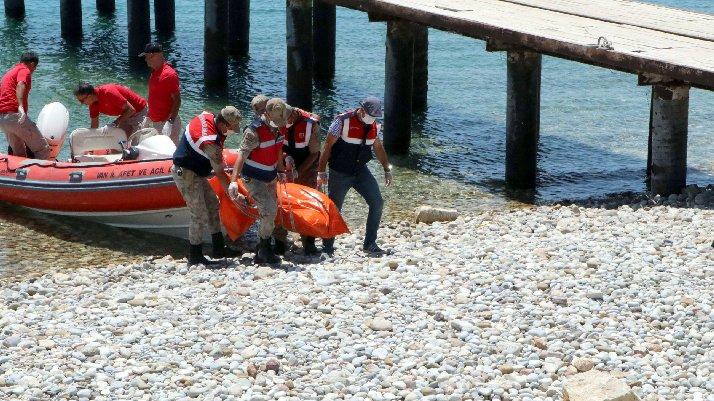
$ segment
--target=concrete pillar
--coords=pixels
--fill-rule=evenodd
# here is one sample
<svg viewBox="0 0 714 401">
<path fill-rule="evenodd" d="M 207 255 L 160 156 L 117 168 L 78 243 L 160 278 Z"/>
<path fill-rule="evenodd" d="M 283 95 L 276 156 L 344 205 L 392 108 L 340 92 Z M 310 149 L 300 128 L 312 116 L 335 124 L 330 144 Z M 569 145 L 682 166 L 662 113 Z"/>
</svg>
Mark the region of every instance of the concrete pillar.
<svg viewBox="0 0 714 401">
<path fill-rule="evenodd" d="M 114 13 L 116 7 L 115 6 L 115 0 L 96 0 L 96 5 L 98 13 L 98 14 L 103 15 L 110 15 Z"/>
<path fill-rule="evenodd" d="M 507 98 L 506 145 L 506 183 L 508 187 L 522 189 L 534 189 L 536 184 L 538 139 L 539 139 L 540 111 L 541 67 L 542 58 L 540 54 L 525 50 L 508 50 L 507 55 Z"/>
<path fill-rule="evenodd" d="M 286 20 L 287 60 L 287 102 L 291 105 L 308 110 L 312 110 L 313 56 L 312 0 L 287 0 Z"/>
<path fill-rule="evenodd" d="M 237 57 L 247 56 L 249 52 L 250 24 L 250 0 L 229 0 L 228 43 L 228 53 Z"/>
<path fill-rule="evenodd" d="M 672 194 L 680 194 L 686 185 L 687 151 L 688 121 L 689 95 L 689 86 L 683 85 L 652 85 L 652 96 L 650 132 L 650 165 L 648 166 L 650 190 L 654 193 L 666 196 Z"/>
<path fill-rule="evenodd" d="M 414 67 L 413 102 L 413 108 L 415 112 L 421 112 L 425 111 L 427 107 L 428 83 L 428 27 L 420 25 L 416 25 L 414 31 Z"/>
<path fill-rule="evenodd" d="M 5 14 L 9 17 L 17 19 L 24 19 L 25 15 L 25 9 L 24 0 L 4 0 Z"/>
<path fill-rule="evenodd" d="M 314 77 L 318 82 L 327 83 L 331 82 L 334 78 L 335 70 L 336 35 L 336 6 L 325 2 L 321 0 L 315 0 L 313 11 L 313 29 L 314 53 Z"/>
<path fill-rule="evenodd" d="M 154 0 L 155 28 L 158 34 L 162 36 L 171 36 L 175 30 L 175 0 Z"/>
<path fill-rule="evenodd" d="M 151 41 L 150 16 L 150 5 L 149 0 L 127 0 L 128 37 L 128 54 L 131 67 L 139 67 L 146 66 L 145 61 L 137 55 L 142 52 L 146 44 Z"/>
<path fill-rule="evenodd" d="M 384 147 L 389 153 L 408 153 L 411 137 L 414 58 L 414 24 L 403 21 L 387 21 L 387 28 L 385 71 Z"/>
<path fill-rule="evenodd" d="M 72 42 L 79 42 L 82 38 L 82 9 L 81 0 L 60 0 L 61 35 L 66 40 Z"/>
<path fill-rule="evenodd" d="M 205 0 L 204 28 L 204 82 L 207 88 L 214 89 L 219 89 L 227 84 L 227 78 L 228 72 L 226 43 L 228 23 L 228 0 Z"/>
</svg>

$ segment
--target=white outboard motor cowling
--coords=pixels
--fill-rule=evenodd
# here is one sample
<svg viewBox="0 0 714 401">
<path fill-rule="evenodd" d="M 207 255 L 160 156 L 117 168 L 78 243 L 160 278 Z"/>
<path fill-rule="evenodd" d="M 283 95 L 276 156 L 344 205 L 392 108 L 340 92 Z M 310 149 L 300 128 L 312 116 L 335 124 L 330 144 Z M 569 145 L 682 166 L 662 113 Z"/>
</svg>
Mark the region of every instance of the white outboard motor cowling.
<svg viewBox="0 0 714 401">
<path fill-rule="evenodd" d="M 176 149 L 176 147 L 170 137 L 163 135 L 155 135 L 142 140 L 135 148 L 139 150 L 139 154 L 137 160 L 149 160 L 171 158 Z"/>
<path fill-rule="evenodd" d="M 69 124 L 69 113 L 65 106 L 61 103 L 57 102 L 53 102 L 44 106 L 39 115 L 37 121 L 37 127 L 50 146 L 50 159 L 56 159 L 62 148 Z"/>
</svg>

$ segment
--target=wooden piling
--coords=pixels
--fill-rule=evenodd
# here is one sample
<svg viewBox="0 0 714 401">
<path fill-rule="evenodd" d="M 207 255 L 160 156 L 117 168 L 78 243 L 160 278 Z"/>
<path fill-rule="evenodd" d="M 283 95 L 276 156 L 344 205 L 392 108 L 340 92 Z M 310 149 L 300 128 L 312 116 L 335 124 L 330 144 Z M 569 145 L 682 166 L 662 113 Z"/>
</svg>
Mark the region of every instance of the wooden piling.
<svg viewBox="0 0 714 401">
<path fill-rule="evenodd" d="M 171 36 L 175 30 L 175 0 L 154 0 L 155 28 L 158 34 L 162 36 Z"/>
<path fill-rule="evenodd" d="M 287 63 L 287 102 L 291 105 L 307 110 L 312 110 L 313 56 L 312 0 L 286 0 L 286 17 Z"/>
<path fill-rule="evenodd" d="M 384 146 L 389 153 L 408 153 L 411 138 L 414 59 L 414 23 L 403 21 L 393 20 L 387 22 L 385 73 Z"/>
<path fill-rule="evenodd" d="M 428 89 L 428 26 L 415 25 L 414 34 L 414 73 L 413 96 L 413 112 L 421 112 L 425 111 L 427 107 Z"/>
<path fill-rule="evenodd" d="M 146 66 L 145 61 L 137 55 L 144 51 L 143 50 L 147 43 L 151 42 L 150 17 L 150 7 L 149 0 L 127 0 L 128 39 L 128 53 L 130 65 L 136 68 Z"/>
<path fill-rule="evenodd" d="M 539 139 L 541 71 L 542 58 L 540 54 L 525 50 L 508 50 L 507 55 L 507 103 L 506 140 L 506 183 L 509 188 L 528 189 L 535 188 L 536 184 L 538 139 Z"/>
<path fill-rule="evenodd" d="M 61 37 L 70 42 L 79 42 L 82 38 L 82 9 L 81 0 L 60 0 Z"/>
<path fill-rule="evenodd" d="M 249 52 L 250 10 L 250 0 L 229 0 L 228 42 L 228 53 L 237 57 L 247 56 Z"/>
<path fill-rule="evenodd" d="M 228 24 L 228 0 L 205 0 L 204 28 L 204 83 L 208 89 L 219 89 L 223 87 L 227 84 L 228 67 L 227 64 L 226 35 Z"/>
<path fill-rule="evenodd" d="M 335 70 L 336 34 L 336 6 L 325 2 L 321 0 L 314 0 L 313 11 L 313 31 L 314 53 L 314 77 L 317 82 L 322 83 L 329 83 L 334 79 Z"/>
<path fill-rule="evenodd" d="M 116 8 L 115 5 L 115 0 L 96 0 L 96 5 L 98 13 L 98 14 L 107 16 L 113 14 Z"/>
<path fill-rule="evenodd" d="M 25 7 L 24 0 L 4 0 L 5 13 L 7 17 L 18 19 L 24 19 L 25 15 Z"/>
<path fill-rule="evenodd" d="M 652 85 L 652 96 L 650 132 L 650 164 L 648 168 L 650 189 L 653 193 L 665 196 L 672 194 L 680 194 L 686 185 L 688 120 L 689 98 L 689 86 L 683 85 Z"/>
</svg>

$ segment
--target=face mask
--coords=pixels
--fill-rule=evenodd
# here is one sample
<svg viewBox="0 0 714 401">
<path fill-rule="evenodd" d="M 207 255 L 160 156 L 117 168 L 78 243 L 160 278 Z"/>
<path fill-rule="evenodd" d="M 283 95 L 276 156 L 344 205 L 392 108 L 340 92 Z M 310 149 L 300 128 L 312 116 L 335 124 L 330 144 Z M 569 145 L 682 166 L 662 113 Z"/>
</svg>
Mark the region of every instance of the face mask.
<svg viewBox="0 0 714 401">
<path fill-rule="evenodd" d="M 376 120 L 376 118 L 365 113 L 363 117 L 361 117 L 361 119 L 365 124 L 369 125 L 373 124 Z"/>
<path fill-rule="evenodd" d="M 279 127 L 275 122 L 271 121 L 269 121 L 269 126 L 273 128 L 279 128 Z"/>
</svg>

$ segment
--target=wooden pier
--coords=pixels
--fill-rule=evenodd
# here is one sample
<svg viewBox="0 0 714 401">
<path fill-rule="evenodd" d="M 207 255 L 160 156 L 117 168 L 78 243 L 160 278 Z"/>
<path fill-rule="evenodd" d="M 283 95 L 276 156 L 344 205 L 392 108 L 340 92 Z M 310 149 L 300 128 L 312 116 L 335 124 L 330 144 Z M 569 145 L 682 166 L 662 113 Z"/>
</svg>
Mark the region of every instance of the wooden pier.
<svg viewBox="0 0 714 401">
<path fill-rule="evenodd" d="M 391 153 L 405 153 L 409 151 L 412 115 L 426 109 L 428 86 L 428 28 L 443 30 L 485 41 L 487 50 L 508 52 L 503 73 L 507 75 L 506 182 L 512 188 L 535 188 L 537 173 L 537 155 L 540 121 L 541 67 L 542 54 L 638 75 L 636 84 L 652 86 L 647 170 L 650 190 L 663 195 L 680 192 L 686 184 L 687 127 L 690 87 L 714 91 L 714 16 L 627 0 L 286 0 L 287 97 L 289 102 L 303 108 L 312 108 L 312 86 L 331 82 L 335 74 L 336 6 L 342 6 L 368 13 L 370 22 L 387 22 L 384 143 Z M 224 88 L 227 82 L 227 58 L 247 56 L 249 45 L 249 0 L 205 0 L 204 79 L 207 88 Z M 149 0 L 128 0 L 129 60 L 134 64 L 143 64 L 136 56 L 150 39 Z M 62 36 L 69 41 L 81 40 L 81 26 L 69 22 L 81 18 L 81 0 L 61 0 Z M 154 0 L 157 34 L 170 36 L 175 28 L 175 0 Z M 6 16 L 24 19 L 24 0 L 4 0 Z M 115 7 L 114 0 L 96 0 L 99 14 L 111 14 Z"/>
<path fill-rule="evenodd" d="M 714 90 L 714 16 L 626 0 L 320 0 L 325 2 L 366 12 L 371 16 L 369 20 L 418 24 L 486 41 L 486 51 L 507 51 L 507 73 L 506 181 L 509 186 L 519 188 L 535 188 L 536 167 L 540 115 L 541 55 L 548 55 L 638 75 L 637 84 L 653 86 L 648 166 L 650 188 L 653 192 L 665 195 L 680 192 L 686 184 L 686 164 L 687 122 L 690 87 Z M 412 80 L 415 69 L 389 55 L 391 46 L 395 45 L 392 31 L 388 28 L 386 65 L 385 104 L 400 102 L 400 111 L 411 110 L 412 106 L 405 103 L 404 89 L 394 82 L 403 83 Z M 405 135 L 409 122 L 399 115 L 392 115 L 385 110 L 385 143 L 390 151 L 407 152 L 409 142 Z M 402 42 L 413 41 L 413 36 L 402 35 Z M 402 57 L 415 57 L 413 52 Z"/>
</svg>

